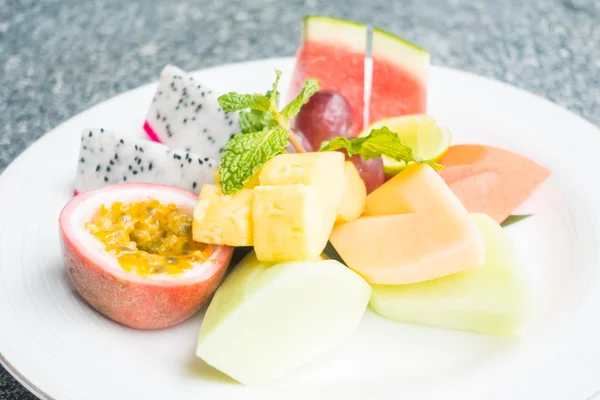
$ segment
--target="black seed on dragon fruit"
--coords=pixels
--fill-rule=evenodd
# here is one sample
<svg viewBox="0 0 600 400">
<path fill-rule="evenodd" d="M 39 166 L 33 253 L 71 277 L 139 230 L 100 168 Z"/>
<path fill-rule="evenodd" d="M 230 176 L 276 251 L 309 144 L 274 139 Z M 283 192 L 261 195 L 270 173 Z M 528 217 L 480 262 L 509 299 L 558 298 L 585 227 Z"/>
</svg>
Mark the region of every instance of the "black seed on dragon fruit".
<svg viewBox="0 0 600 400">
<path fill-rule="evenodd" d="M 75 194 L 97 189 L 108 184 L 116 184 L 124 182 L 135 182 L 156 183 L 174 186 L 193 192 L 198 193 L 203 184 L 214 183 L 213 174 L 219 163 L 212 158 L 188 152 L 174 150 L 164 145 L 142 139 L 123 137 L 117 133 L 98 129 L 83 131 L 78 165 L 75 181 Z M 206 161 L 197 163 L 191 161 L 197 159 Z M 184 158 L 189 162 L 183 163 Z"/>
<path fill-rule="evenodd" d="M 144 129 L 148 137 L 153 141 L 165 144 L 171 148 L 181 150 L 189 150 L 195 153 L 205 154 L 215 159 L 219 159 L 223 148 L 230 137 L 241 131 L 238 113 L 224 113 L 217 101 L 218 95 L 208 88 L 205 83 L 199 82 L 175 66 L 167 65 L 162 71 L 154 97 L 155 101 L 151 102 L 144 125 Z"/>
</svg>

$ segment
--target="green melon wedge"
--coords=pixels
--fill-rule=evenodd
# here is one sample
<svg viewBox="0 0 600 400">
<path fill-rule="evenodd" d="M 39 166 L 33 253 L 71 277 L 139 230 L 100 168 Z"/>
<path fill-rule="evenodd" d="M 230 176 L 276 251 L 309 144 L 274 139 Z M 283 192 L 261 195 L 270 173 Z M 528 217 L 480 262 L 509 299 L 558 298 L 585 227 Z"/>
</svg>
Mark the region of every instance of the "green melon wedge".
<svg viewBox="0 0 600 400">
<path fill-rule="evenodd" d="M 342 343 L 357 329 L 369 301 L 371 288 L 361 277 L 336 261 L 294 262 L 274 264 L 258 261 L 254 252 L 250 252 L 232 272 L 218 290 L 208 308 L 200 330 L 196 354 L 207 363 L 245 385 L 259 385 L 268 383 L 286 375 L 303 365 L 321 356 Z"/>
<path fill-rule="evenodd" d="M 526 321 L 530 304 L 530 286 L 516 249 L 502 228 L 490 217 L 484 214 L 471 214 L 484 235 L 486 265 L 445 277 L 415 284 L 393 286 L 389 285 L 374 285 L 370 306 L 377 313 L 392 320 L 451 329 L 464 330 L 490 334 L 505 335 L 516 334 Z"/>
</svg>

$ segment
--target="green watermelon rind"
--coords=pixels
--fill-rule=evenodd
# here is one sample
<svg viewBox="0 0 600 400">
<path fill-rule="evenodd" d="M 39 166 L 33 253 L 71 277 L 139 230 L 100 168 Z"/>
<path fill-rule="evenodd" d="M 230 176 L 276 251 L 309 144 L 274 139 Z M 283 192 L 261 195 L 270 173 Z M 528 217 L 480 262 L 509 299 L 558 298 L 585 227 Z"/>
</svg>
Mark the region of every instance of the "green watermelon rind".
<svg viewBox="0 0 600 400">
<path fill-rule="evenodd" d="M 302 28 L 303 41 L 314 40 L 325 42 L 329 42 L 335 45 L 342 43 L 346 43 L 357 50 L 366 52 L 367 48 L 367 26 L 357 22 L 332 17 L 311 15 L 304 18 Z"/>
<path fill-rule="evenodd" d="M 409 41 L 391 33 L 382 29 L 374 27 L 373 30 L 373 34 L 379 34 L 384 35 L 398 42 L 406 47 L 410 48 L 410 49 L 423 54 L 425 56 L 429 56 L 429 52 L 415 44 Z"/>
<path fill-rule="evenodd" d="M 366 29 L 367 25 L 355 21 L 320 15 L 308 15 L 303 18 L 303 25 L 306 30 L 308 28 L 310 23 L 316 21 L 325 22 L 331 25 L 348 26 L 353 26 L 360 29 Z M 429 56 L 429 52 L 415 44 L 390 32 L 377 27 L 373 27 L 373 35 L 380 34 L 388 37 L 398 43 L 425 56 Z"/>
<path fill-rule="evenodd" d="M 366 25 L 358 22 L 332 17 L 316 15 L 308 15 L 303 18 L 303 23 L 305 26 L 311 21 L 319 20 L 328 22 L 333 24 L 346 25 L 353 25 L 359 28 L 366 28 Z"/>
</svg>

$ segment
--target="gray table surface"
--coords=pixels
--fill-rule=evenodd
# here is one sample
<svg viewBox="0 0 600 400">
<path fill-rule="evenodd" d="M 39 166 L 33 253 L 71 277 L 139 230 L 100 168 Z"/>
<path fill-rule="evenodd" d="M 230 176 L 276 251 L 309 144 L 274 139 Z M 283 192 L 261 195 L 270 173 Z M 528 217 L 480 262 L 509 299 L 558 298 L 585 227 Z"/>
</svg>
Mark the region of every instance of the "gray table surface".
<svg viewBox="0 0 600 400">
<path fill-rule="evenodd" d="M 272 0 L 218 1 L 98 0 L 93 2 L 37 0 L 24 1 L 0 0 L 0 171 L 35 140 L 63 121 L 101 101 L 156 79 L 162 67 L 169 62 L 189 70 L 232 62 L 278 56 L 292 56 L 299 42 L 300 18 L 307 14 L 322 14 L 357 20 L 383 28 L 417 43 L 432 53 L 432 63 L 458 68 L 501 80 L 545 97 L 569 109 L 596 124 L 600 124 L 600 0 L 494 0 L 410 1 L 375 0 L 363 1 L 339 0 Z M 0 399 L 34 399 L 30 394 L 0 366 Z"/>
</svg>

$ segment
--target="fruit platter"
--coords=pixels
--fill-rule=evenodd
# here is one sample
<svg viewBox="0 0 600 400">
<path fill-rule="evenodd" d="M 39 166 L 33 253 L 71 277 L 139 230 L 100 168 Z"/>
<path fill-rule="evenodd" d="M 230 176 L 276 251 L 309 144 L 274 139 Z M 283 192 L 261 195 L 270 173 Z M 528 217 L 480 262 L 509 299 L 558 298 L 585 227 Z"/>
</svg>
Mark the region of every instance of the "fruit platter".
<svg viewBox="0 0 600 400">
<path fill-rule="evenodd" d="M 540 308 L 538 291 L 556 292 L 554 287 L 539 289 L 531 255 L 520 252 L 534 225 L 567 201 L 556 194 L 551 182 L 559 178 L 540 153 L 483 135 L 466 135 L 432 111 L 430 54 L 427 50 L 379 28 L 325 16 L 308 16 L 302 20 L 302 39 L 290 68 L 269 67 L 252 87 L 230 88 L 167 64 L 146 92 L 143 117 L 121 127 L 85 121 L 85 128 L 68 134 L 78 156 L 61 161 L 74 173 L 60 189 L 67 193 L 53 222 L 58 231 L 63 297 L 79 304 L 77 315 L 70 315 L 71 335 L 88 330 L 76 317 L 84 312 L 105 335 L 118 334 L 114 353 L 136 350 L 128 359 L 136 365 L 153 364 L 153 348 L 172 365 L 193 366 L 175 374 L 190 393 L 215 398 L 330 398 L 343 393 L 360 398 L 397 398 L 397 394 L 417 395 L 427 367 L 416 367 L 420 359 L 436 359 L 446 351 L 453 352 L 446 363 L 430 363 L 450 377 L 469 356 L 482 372 L 492 367 L 480 360 L 483 352 L 499 363 L 505 348 L 515 353 L 526 342 L 539 340 L 539 323 L 556 304 Z M 312 368 L 339 385 L 369 371 L 385 371 L 383 380 L 412 381 L 410 390 L 399 392 L 388 384 L 367 391 L 349 384 L 347 392 L 340 392 L 331 384 L 316 385 L 306 372 Z M 160 382 L 160 375 L 148 368 L 143 379 Z M 309 395 L 294 392 L 297 385 L 317 388 Z M 484 389 L 475 385 L 461 393 L 480 396 Z M 542 249 L 559 243 L 556 238 L 533 246 Z M 331 369 L 334 357 L 351 367 Z M 528 367 L 525 361 L 511 365 L 515 372 Z M 71 351 L 86 353 L 81 340 Z M 155 387 L 154 394 L 168 395 L 169 389 Z M 583 264 L 595 256 L 579 252 Z M 219 382 L 207 389 L 195 382 Z M 555 256 L 560 263 L 572 249 Z M 414 354 L 397 346 L 420 348 Z M 109 389 L 98 387 L 94 399 Z"/>
</svg>

